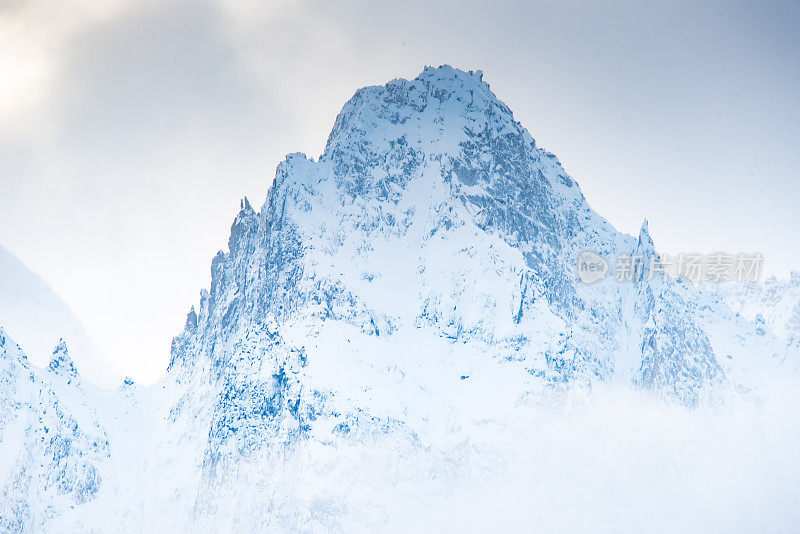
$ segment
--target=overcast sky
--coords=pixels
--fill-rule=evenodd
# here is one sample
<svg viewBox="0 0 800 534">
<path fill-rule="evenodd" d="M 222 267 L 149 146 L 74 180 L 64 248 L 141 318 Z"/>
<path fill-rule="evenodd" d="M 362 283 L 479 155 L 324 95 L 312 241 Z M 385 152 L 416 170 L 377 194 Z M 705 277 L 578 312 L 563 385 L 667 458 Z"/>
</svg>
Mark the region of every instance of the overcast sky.
<svg viewBox="0 0 800 534">
<path fill-rule="evenodd" d="M 339 109 L 358 87 L 416 75 L 426 65 L 450 64 L 465 69 L 478 69 L 541 146 L 557 154 L 596 210 L 622 231 L 635 234 L 646 216 L 657 247 L 665 252 L 762 252 L 768 272 L 779 274 L 800 266 L 800 2 L 429 2 L 297 2 L 281 1 L 155 2 L 151 0 L 0 0 L 0 242 L 52 285 L 76 313 L 105 354 L 126 373 L 143 382 L 154 381 L 166 368 L 171 337 L 182 328 L 187 311 L 210 281 L 210 259 L 224 246 L 243 194 L 260 206 L 282 156 L 296 150 L 318 157 Z"/>
</svg>

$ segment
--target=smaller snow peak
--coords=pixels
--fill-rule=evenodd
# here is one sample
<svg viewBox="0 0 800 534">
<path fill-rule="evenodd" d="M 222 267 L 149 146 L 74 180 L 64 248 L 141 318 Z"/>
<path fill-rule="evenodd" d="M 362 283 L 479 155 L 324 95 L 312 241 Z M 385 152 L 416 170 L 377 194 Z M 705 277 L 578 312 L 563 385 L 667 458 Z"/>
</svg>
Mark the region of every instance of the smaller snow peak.
<svg viewBox="0 0 800 534">
<path fill-rule="evenodd" d="M 646 248 L 644 249 L 654 250 L 654 243 L 650 235 L 649 230 L 649 225 L 647 219 L 645 218 L 640 229 L 638 241 L 638 249 Z"/>
<path fill-rule="evenodd" d="M 236 217 L 234 222 L 234 226 L 235 226 L 244 220 L 254 218 L 255 212 L 246 196 L 240 200 L 240 211 Z"/>
<path fill-rule="evenodd" d="M 257 215 L 250 204 L 248 199 L 245 196 L 240 202 L 240 210 L 233 222 L 231 228 L 231 235 L 229 239 L 229 250 L 234 251 L 239 247 L 239 243 L 247 238 L 258 226 Z"/>
<path fill-rule="evenodd" d="M 192 306 L 189 313 L 188 312 L 185 327 L 186 330 L 193 330 L 197 329 L 198 319 L 194 306 Z"/>
<path fill-rule="evenodd" d="M 258 231 L 258 219 L 255 212 L 252 208 L 245 208 L 238 214 L 231 227 L 231 234 L 228 242 L 230 253 L 236 253 L 241 249 L 243 244 L 248 242 L 249 237 Z M 224 263 L 224 252 L 223 254 L 222 263 Z"/>
<path fill-rule="evenodd" d="M 648 222 L 646 218 L 643 222 L 640 230 L 637 244 L 632 254 L 635 264 L 633 277 L 635 281 L 640 282 L 644 279 L 648 271 L 651 267 L 653 258 L 658 259 L 658 255 L 655 249 L 654 243 L 650 235 Z"/>
<path fill-rule="evenodd" d="M 69 354 L 67 346 L 64 340 L 61 339 L 54 350 L 52 359 L 51 359 L 48 367 L 50 371 L 58 375 L 70 378 L 77 378 L 78 374 L 77 370 Z"/>
</svg>

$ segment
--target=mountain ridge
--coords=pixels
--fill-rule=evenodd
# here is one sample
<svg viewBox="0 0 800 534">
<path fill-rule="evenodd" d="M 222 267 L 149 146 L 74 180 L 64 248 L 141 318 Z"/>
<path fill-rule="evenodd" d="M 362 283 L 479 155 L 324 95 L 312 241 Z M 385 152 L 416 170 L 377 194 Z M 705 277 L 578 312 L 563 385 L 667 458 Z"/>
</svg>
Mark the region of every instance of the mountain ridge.
<svg viewBox="0 0 800 534">
<path fill-rule="evenodd" d="M 427 501 L 455 508 L 465 488 L 490 488 L 520 466 L 533 482 L 549 460 L 559 466 L 559 477 L 585 471 L 581 458 L 553 459 L 566 441 L 579 449 L 596 436 L 547 434 L 572 420 L 558 417 L 573 403 L 607 389 L 635 396 L 632 440 L 647 427 L 651 402 L 670 421 L 717 406 L 746 407 L 764 383 L 781 376 L 797 353 L 787 338 L 736 312 L 725 299 L 685 281 L 640 277 L 621 283 L 612 275 L 593 284 L 581 284 L 574 270 L 578 252 L 590 250 L 603 257 L 658 254 L 645 221 L 638 237 L 623 234 L 590 208 L 579 187 L 553 155 L 539 147 L 487 85 L 480 74 L 446 67 L 427 68 L 414 80 L 399 79 L 357 91 L 337 117 L 324 152 L 317 160 L 295 152 L 281 162 L 258 212 L 245 197 L 233 222 L 227 249 L 211 261 L 211 283 L 187 314 L 184 330 L 173 339 L 167 374 L 155 385 L 143 387 L 127 382 L 115 392 L 103 392 L 82 381 L 31 368 L 17 350 L 3 348 L 0 387 L 9 392 L 2 407 L 18 425 L 0 422 L 0 430 L 35 442 L 42 432 L 39 409 L 64 414 L 48 447 L 12 456 L 12 475 L 3 480 L 0 524 L 22 528 L 145 531 L 153 528 L 302 531 L 402 530 L 433 516 Z M 608 510 L 597 509 L 597 530 L 614 531 L 629 501 L 610 487 L 611 496 L 578 493 L 579 483 L 572 490 L 588 502 L 610 498 Z M 633 524 L 640 530 L 664 511 L 645 506 Z M 14 400 L 36 394 L 50 399 L 40 404 Z M 533 491 L 523 509 L 550 496 Z M 531 457 L 527 447 L 540 447 L 542 436 L 553 441 Z M 686 467 L 673 453 L 684 445 L 658 450 Z M 56 362 L 66 362 L 67 348 L 59 346 Z M 30 490 L 37 496 L 35 506 L 24 507 Z M 773 324 L 795 324 L 780 314 Z M 588 456 L 601 463 L 609 452 Z M 535 525 L 553 527 L 544 515 Z M 654 494 L 653 503 L 673 502 Z M 705 515 L 708 524 L 728 525 Z M 459 502 L 484 502 L 475 495 Z M 593 429 L 590 416 L 578 422 Z M 650 456 L 636 457 L 649 466 Z"/>
<path fill-rule="evenodd" d="M 0 246 L 0 324 L 23 347 L 31 361 L 40 366 L 47 366 L 53 351 L 62 340 L 69 345 L 76 359 L 76 365 L 88 380 L 106 389 L 114 389 L 120 382 L 123 376 L 105 357 L 85 331 L 82 324 L 55 291 L 6 249 Z"/>
</svg>

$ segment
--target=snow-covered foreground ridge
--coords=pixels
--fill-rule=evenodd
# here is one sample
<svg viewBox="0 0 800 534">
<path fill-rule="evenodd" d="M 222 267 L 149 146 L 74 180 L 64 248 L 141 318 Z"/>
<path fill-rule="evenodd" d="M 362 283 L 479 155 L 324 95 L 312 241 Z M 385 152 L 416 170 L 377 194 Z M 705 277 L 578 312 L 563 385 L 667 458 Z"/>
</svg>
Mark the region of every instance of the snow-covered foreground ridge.
<svg viewBox="0 0 800 534">
<path fill-rule="evenodd" d="M 82 380 L 62 343 L 47 371 L 30 365 L 17 344 L 0 333 L 0 530 L 147 531 L 169 529 L 211 531 L 505 530 L 586 531 L 790 531 L 800 522 L 800 460 L 795 453 L 800 431 L 796 415 L 800 277 L 762 287 L 697 289 L 690 283 L 663 280 L 579 285 L 572 268 L 578 252 L 589 249 L 608 256 L 634 253 L 645 258 L 657 254 L 645 224 L 638 238 L 621 234 L 589 207 L 578 186 L 553 155 L 541 149 L 477 73 L 430 67 L 416 78 L 359 90 L 340 113 L 321 158 L 292 154 L 280 165 L 260 212 L 243 199 L 228 245 L 212 262 L 212 281 L 173 342 L 169 371 L 158 384 L 144 388 L 126 382 L 116 391 L 103 391 Z"/>
<path fill-rule="evenodd" d="M 94 383 L 106 388 L 114 388 L 122 378 L 120 374 L 101 353 L 67 305 L 61 299 L 39 276 L 32 272 L 15 256 L 0 246 L 0 324 L 6 332 L 24 347 L 27 356 L 35 365 L 46 366 L 54 348 L 63 339 L 76 352 L 83 375 Z"/>
</svg>

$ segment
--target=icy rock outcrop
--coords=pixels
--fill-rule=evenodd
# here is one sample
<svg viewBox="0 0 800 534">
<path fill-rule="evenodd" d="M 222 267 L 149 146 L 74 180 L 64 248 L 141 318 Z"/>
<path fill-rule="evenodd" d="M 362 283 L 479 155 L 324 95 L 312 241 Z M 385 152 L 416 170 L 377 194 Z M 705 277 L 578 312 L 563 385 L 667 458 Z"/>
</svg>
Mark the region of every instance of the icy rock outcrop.
<svg viewBox="0 0 800 534">
<path fill-rule="evenodd" d="M 49 363 L 48 368 L 49 370 L 57 375 L 65 378 L 69 381 L 78 380 L 78 371 L 69 355 L 67 346 L 63 339 L 60 340 L 53 353 L 53 356 Z"/>
<path fill-rule="evenodd" d="M 31 271 L 15 256 L 0 246 L 0 324 L 22 347 L 31 363 L 38 366 L 47 366 L 53 347 L 60 341 L 66 341 L 74 353 L 76 363 L 88 381 L 105 389 L 113 389 L 121 379 L 121 375 L 99 350 L 74 314 L 55 292 L 41 278 Z"/>
<path fill-rule="evenodd" d="M 110 448 L 105 433 L 94 411 L 86 405 L 85 398 L 64 344 L 60 343 L 56 348 L 49 372 L 31 366 L 19 346 L 0 329 L 0 458 L 3 464 L 0 479 L 0 530 L 13 532 L 42 530 L 63 510 L 84 504 L 96 498 L 102 485 L 101 466 L 109 458 Z"/>
</svg>

